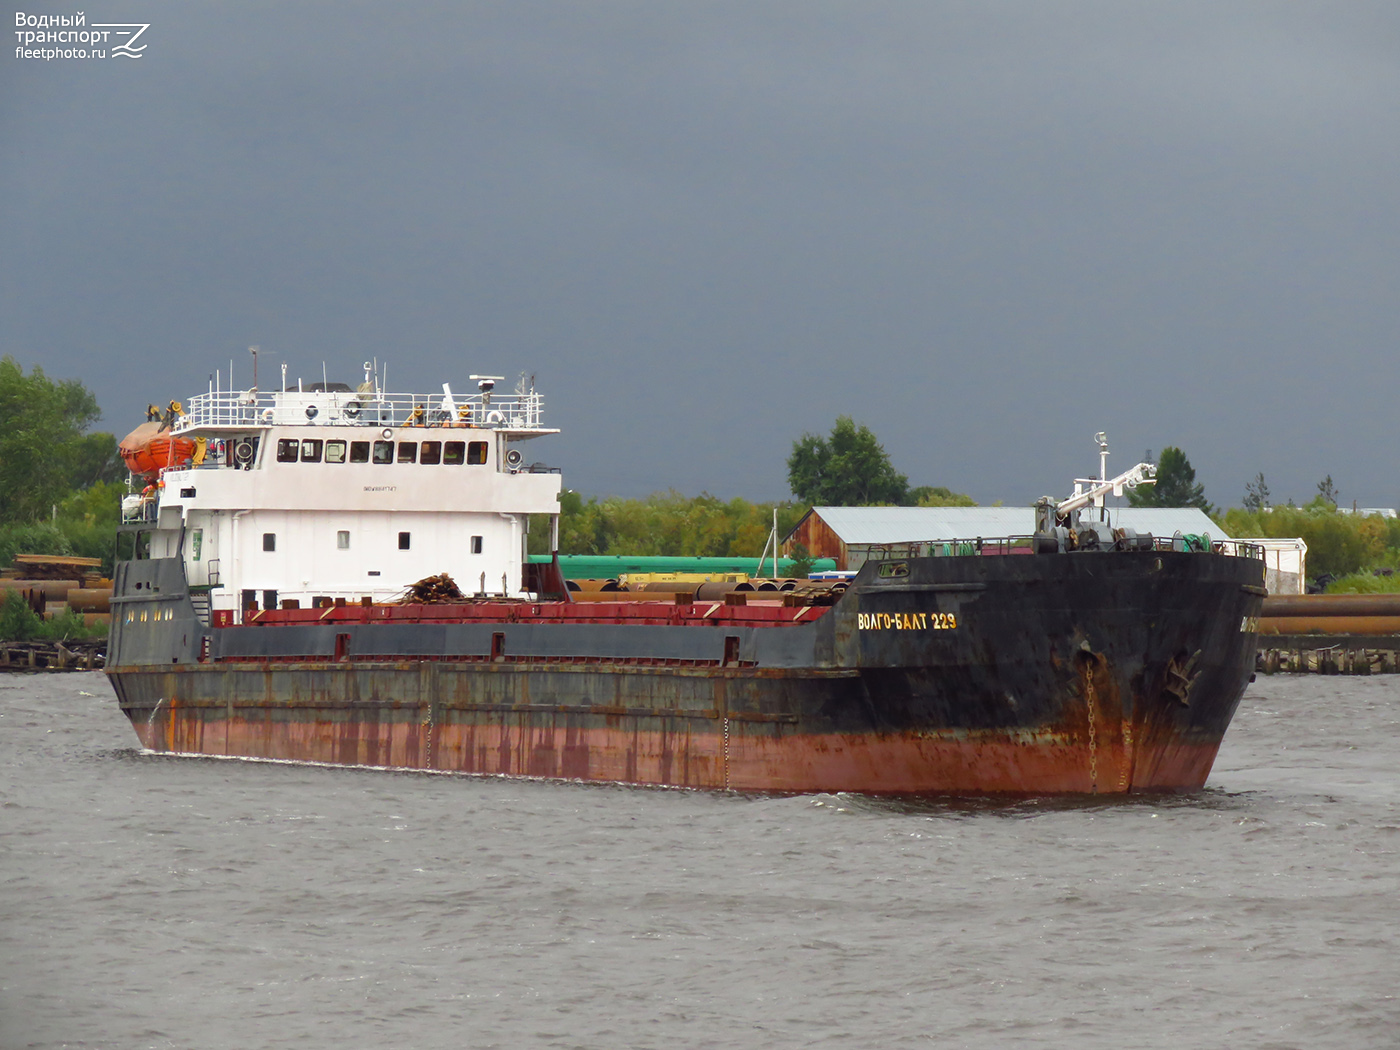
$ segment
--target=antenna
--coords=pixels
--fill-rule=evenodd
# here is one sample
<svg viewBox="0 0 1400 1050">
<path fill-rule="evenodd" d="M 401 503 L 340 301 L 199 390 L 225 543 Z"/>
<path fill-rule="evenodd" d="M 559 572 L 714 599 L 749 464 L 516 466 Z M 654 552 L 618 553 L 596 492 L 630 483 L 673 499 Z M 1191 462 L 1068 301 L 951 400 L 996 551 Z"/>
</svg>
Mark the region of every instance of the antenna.
<svg viewBox="0 0 1400 1050">
<path fill-rule="evenodd" d="M 1097 432 L 1094 437 L 1095 442 L 1099 445 L 1101 465 L 1100 463 L 1100 470 L 1099 481 L 1107 481 L 1106 461 L 1109 454 L 1108 449 L 1108 445 L 1105 432 Z"/>
<path fill-rule="evenodd" d="M 253 362 L 253 388 L 257 390 L 258 384 L 258 355 L 260 351 L 260 346 L 249 346 L 249 351 L 252 356 Z"/>
<path fill-rule="evenodd" d="M 505 377 L 471 374 L 469 378 L 477 382 L 478 387 L 482 395 L 483 402 L 483 406 L 489 406 L 491 398 L 491 394 L 497 381 L 504 381 Z"/>
</svg>

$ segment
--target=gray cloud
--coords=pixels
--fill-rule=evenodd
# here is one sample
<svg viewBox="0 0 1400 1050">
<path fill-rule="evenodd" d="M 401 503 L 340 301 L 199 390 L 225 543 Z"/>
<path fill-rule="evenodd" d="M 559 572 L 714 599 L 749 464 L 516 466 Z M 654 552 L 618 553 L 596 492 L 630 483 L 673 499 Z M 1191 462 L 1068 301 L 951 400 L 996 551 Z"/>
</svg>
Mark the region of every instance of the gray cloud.
<svg viewBox="0 0 1400 1050">
<path fill-rule="evenodd" d="M 250 342 L 297 375 L 354 374 L 365 357 L 389 359 L 391 379 L 425 390 L 473 371 L 534 371 L 566 436 L 539 445 L 580 491 L 637 494 L 664 487 L 759 497 L 785 494 L 784 460 L 793 439 L 847 411 L 872 426 L 910 479 L 1020 504 L 1094 468 L 1093 431 L 1108 429 L 1119 468 L 1168 443 L 1185 447 L 1215 502 L 1239 502 L 1246 481 L 1263 469 L 1277 498 L 1307 499 L 1328 472 L 1348 500 L 1399 505 L 1393 458 L 1397 133 L 1400 18 L 1390 5 L 838 4 L 112 5 L 88 19 L 151 21 L 141 62 L 31 62 L 0 55 L 0 230 L 0 351 L 93 386 L 115 431 L 134 424 L 147 400 L 189 395 L 232 356 L 245 383 Z"/>
</svg>

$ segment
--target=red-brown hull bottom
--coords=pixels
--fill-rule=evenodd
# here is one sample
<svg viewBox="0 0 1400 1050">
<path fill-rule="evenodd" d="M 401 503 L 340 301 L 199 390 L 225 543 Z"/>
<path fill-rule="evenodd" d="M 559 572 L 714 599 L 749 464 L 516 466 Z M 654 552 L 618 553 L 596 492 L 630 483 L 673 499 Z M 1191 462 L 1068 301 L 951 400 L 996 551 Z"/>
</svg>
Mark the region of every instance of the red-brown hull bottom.
<svg viewBox="0 0 1400 1050">
<path fill-rule="evenodd" d="M 1133 746 L 1131 733 L 1100 732 L 1092 742 L 1051 731 L 952 731 L 910 734 L 799 734 L 790 729 L 733 722 L 720 731 L 652 732 L 626 728 L 550 728 L 505 724 L 435 725 L 413 721 L 323 721 L 208 717 L 209 711 L 182 711 L 178 703 L 151 712 L 130 712 L 141 743 L 152 751 L 349 765 L 712 789 L 787 792 L 844 791 L 877 794 L 1110 794 L 1198 790 L 1206 783 L 1220 740 Z"/>
</svg>

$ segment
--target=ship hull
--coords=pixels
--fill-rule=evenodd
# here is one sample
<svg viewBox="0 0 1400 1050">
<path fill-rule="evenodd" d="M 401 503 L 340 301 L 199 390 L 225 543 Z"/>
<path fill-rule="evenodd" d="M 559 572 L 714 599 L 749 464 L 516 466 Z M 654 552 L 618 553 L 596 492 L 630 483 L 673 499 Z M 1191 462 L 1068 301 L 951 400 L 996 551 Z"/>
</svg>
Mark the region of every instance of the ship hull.
<svg viewBox="0 0 1400 1050">
<path fill-rule="evenodd" d="M 201 692 L 188 675 L 126 675 L 129 715 L 142 745 L 152 751 L 476 774 L 587 780 L 695 788 L 790 792 L 845 791 L 878 794 L 1045 794 L 1192 791 L 1205 785 L 1220 740 L 1175 741 L 1170 748 L 1135 751 L 1119 727 L 1105 728 L 1103 744 L 1092 749 L 1086 736 L 1052 730 L 915 731 L 880 733 L 802 733 L 791 723 L 758 723 L 732 718 L 725 736 L 722 719 L 611 715 L 614 725 L 579 724 L 611 717 L 508 711 L 490 712 L 398 704 L 388 709 L 332 703 L 310 707 L 277 704 L 256 710 L 243 703 L 232 717 L 223 701 L 188 694 Z M 353 686 L 343 680 L 336 692 L 348 692 Z M 645 722 L 670 723 L 643 729 Z"/>
<path fill-rule="evenodd" d="M 813 623 L 751 627 L 598 623 L 395 623 L 207 628 L 184 605 L 177 565 L 127 562 L 117 583 L 131 612 L 154 600 L 168 609 L 159 621 L 118 616 L 107 671 L 143 746 L 161 752 L 744 791 L 847 791 L 880 794 L 1103 794 L 1198 790 L 1203 784 L 1252 670 L 1262 581 L 1262 563 L 1219 554 L 1101 553 L 1094 554 L 911 559 L 900 574 L 881 579 L 874 566 Z"/>
</svg>

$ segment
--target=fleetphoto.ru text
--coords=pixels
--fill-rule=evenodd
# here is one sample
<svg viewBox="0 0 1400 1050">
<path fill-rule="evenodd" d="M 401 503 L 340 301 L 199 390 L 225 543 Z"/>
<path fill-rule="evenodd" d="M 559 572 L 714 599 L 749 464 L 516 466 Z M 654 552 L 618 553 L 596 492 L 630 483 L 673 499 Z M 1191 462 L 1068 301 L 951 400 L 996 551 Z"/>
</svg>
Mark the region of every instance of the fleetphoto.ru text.
<svg viewBox="0 0 1400 1050">
<path fill-rule="evenodd" d="M 147 44 L 137 42 L 151 24 L 135 23 L 88 23 L 85 12 L 70 14 L 30 14 L 22 11 L 15 14 L 16 58 L 45 60 L 128 58 L 141 59 Z"/>
</svg>

